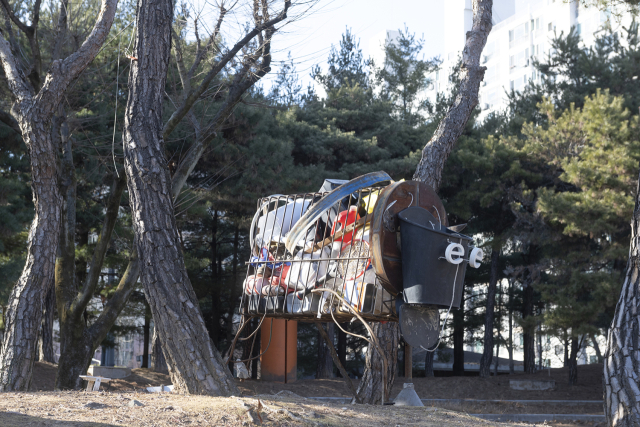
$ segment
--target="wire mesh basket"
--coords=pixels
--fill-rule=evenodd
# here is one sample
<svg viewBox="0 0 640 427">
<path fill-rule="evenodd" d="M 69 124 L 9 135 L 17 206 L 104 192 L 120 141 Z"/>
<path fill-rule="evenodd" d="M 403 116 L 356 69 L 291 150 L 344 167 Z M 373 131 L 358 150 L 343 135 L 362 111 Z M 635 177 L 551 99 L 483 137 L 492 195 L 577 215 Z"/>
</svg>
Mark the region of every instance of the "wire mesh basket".
<svg viewBox="0 0 640 427">
<path fill-rule="evenodd" d="M 313 321 L 350 321 L 356 314 L 368 321 L 397 321 L 395 297 L 382 287 L 371 262 L 370 229 L 373 211 L 378 195 L 385 185 L 376 184 L 350 191 L 334 203 L 325 198 L 329 191 L 289 195 L 275 195 L 259 199 L 250 232 L 251 254 L 243 287 L 241 314 L 245 315 Z"/>
</svg>

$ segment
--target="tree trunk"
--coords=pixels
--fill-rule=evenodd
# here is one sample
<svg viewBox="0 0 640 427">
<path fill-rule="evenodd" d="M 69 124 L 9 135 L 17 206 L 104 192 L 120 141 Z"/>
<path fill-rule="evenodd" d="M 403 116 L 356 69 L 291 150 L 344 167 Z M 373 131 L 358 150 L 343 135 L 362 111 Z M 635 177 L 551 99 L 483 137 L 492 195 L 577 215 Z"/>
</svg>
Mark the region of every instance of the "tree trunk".
<svg viewBox="0 0 640 427">
<path fill-rule="evenodd" d="M 496 343 L 496 354 L 494 362 L 494 375 L 496 376 L 498 375 L 499 361 L 500 342 L 499 339 Z M 500 334 L 499 337 L 500 339 Z"/>
<path fill-rule="evenodd" d="M 603 357 L 598 343 L 595 334 L 590 334 L 590 338 L 593 344 L 594 349 L 596 353 L 598 363 L 603 363 Z"/>
<path fill-rule="evenodd" d="M 535 373 L 535 336 L 533 328 L 531 325 L 526 325 L 523 329 L 523 342 L 524 364 L 524 373 Z M 525 320 L 529 317 L 533 315 L 533 306 L 534 290 L 530 283 L 529 285 L 525 285 L 523 292 L 523 309 L 522 313 Z"/>
<path fill-rule="evenodd" d="M 333 362 L 331 353 L 320 331 L 318 331 L 318 357 L 316 375 L 316 379 L 324 379 L 333 378 Z M 327 323 L 326 333 L 329 339 L 333 341 L 334 333 L 334 323 Z M 318 328 L 322 327 L 322 323 L 317 323 Z"/>
<path fill-rule="evenodd" d="M 151 368 L 154 372 L 167 373 L 169 372 L 159 336 L 154 326 L 154 331 L 152 343 L 151 362 Z"/>
<path fill-rule="evenodd" d="M 509 291 L 508 299 L 509 297 L 508 318 L 508 349 L 509 365 L 509 374 L 515 374 L 513 355 L 513 283 L 511 279 L 509 281 Z"/>
<path fill-rule="evenodd" d="M 145 298 L 144 304 L 145 306 L 145 320 L 143 332 L 143 352 L 142 359 L 141 368 L 149 368 L 149 353 L 150 333 L 151 311 L 148 303 Z"/>
<path fill-rule="evenodd" d="M 126 270 L 121 278 L 117 288 L 98 318 L 91 326 L 87 327 L 83 320 L 76 317 L 85 310 L 79 311 L 67 310 L 61 311 L 61 303 L 58 303 L 58 311 L 66 313 L 67 318 L 63 319 L 60 315 L 61 354 L 56 375 L 56 389 L 78 389 L 82 387 L 82 380 L 78 377 L 86 373 L 95 352 L 107 335 L 134 290 L 140 270 L 140 266 L 135 248 Z M 75 311 L 76 320 L 72 321 L 72 315 Z"/>
<path fill-rule="evenodd" d="M 9 298 L 5 318 L 5 331 L 0 360 L 0 391 L 28 390 L 31 382 L 33 363 L 36 357 L 38 331 L 40 327 L 44 300 L 50 287 L 53 283 L 56 253 L 61 220 L 60 215 L 62 200 L 58 186 L 57 176 L 58 150 L 53 142 L 49 131 L 51 119 L 67 88 L 95 57 L 107 36 L 114 18 L 117 4 L 117 0 L 103 0 L 100 13 L 92 31 L 79 50 L 65 59 L 52 62 L 43 85 L 37 94 L 26 78 L 20 64 L 13 55 L 11 46 L 4 36 L 0 37 L 0 60 L 14 100 L 12 114 L 18 122 L 25 143 L 28 149 L 31 165 L 31 178 L 35 215 L 29 233 L 26 264 Z M 39 59 L 39 48 L 32 52 L 35 59 Z"/>
<path fill-rule="evenodd" d="M 564 348 L 563 367 L 568 367 L 569 361 L 569 339 L 568 339 L 566 331 L 565 330 Z"/>
<path fill-rule="evenodd" d="M 346 323 L 341 324 L 342 329 L 340 327 L 337 331 L 338 335 L 338 345 L 337 350 L 340 362 L 344 366 L 346 371 L 346 357 L 347 345 L 346 347 L 347 341 L 347 337 L 346 333 L 341 330 L 344 329 L 348 326 Z M 342 375 L 341 373 L 338 374 Z"/>
<path fill-rule="evenodd" d="M 479 376 L 483 377 L 489 377 L 490 375 L 493 349 L 494 317 L 494 312 L 496 289 L 498 278 L 499 254 L 499 250 L 493 249 L 491 254 L 490 275 L 487 296 L 487 302 L 484 327 L 484 341 L 483 354 L 480 360 Z"/>
<path fill-rule="evenodd" d="M 536 335 L 537 342 L 538 363 L 538 369 L 542 369 L 543 362 L 542 361 L 542 330 L 541 325 L 539 322 L 537 336 Z"/>
<path fill-rule="evenodd" d="M 492 0 L 473 0 L 473 22 L 471 31 L 467 33 L 465 45 L 462 54 L 462 67 L 460 73 L 460 83 L 457 94 L 453 103 L 440 123 L 429 143 L 423 149 L 421 159 L 413 176 L 414 180 L 428 183 L 437 191 L 440 185 L 442 172 L 446 161 L 455 143 L 462 134 L 472 112 L 478 103 L 478 93 L 480 84 L 483 80 L 486 67 L 480 66 L 480 58 L 490 32 L 492 28 Z"/>
<path fill-rule="evenodd" d="M 136 245 L 141 262 L 141 280 L 152 311 L 155 327 L 161 341 L 173 384 L 178 392 L 226 396 L 239 394 L 231 373 L 212 344 L 196 297 L 187 274 L 182 253 L 173 209 L 171 180 L 164 155 L 165 151 L 162 136 L 162 110 L 164 99 L 166 77 L 170 56 L 173 3 L 167 0 L 154 1 L 140 0 L 137 5 L 136 24 L 136 39 L 133 56 L 138 59 L 131 62 L 129 81 L 129 95 L 125 114 L 124 135 L 125 168 L 127 174 Z"/>
<path fill-rule="evenodd" d="M 342 374 L 344 381 L 354 397 L 355 403 L 359 403 L 356 388 L 351 379 L 346 372 L 343 365 L 341 364 L 334 346 L 333 343 L 334 335 L 332 330 L 330 334 L 324 330 L 321 322 L 316 322 L 316 326 L 318 330 L 319 334 L 319 339 L 326 344 L 330 356 L 332 360 L 335 364 L 338 369 Z M 333 330 L 333 323 L 329 324 Z"/>
<path fill-rule="evenodd" d="M 628 427 L 640 425 L 640 381 L 638 375 L 640 364 L 638 349 L 638 338 L 640 334 L 640 195 L 640 177 L 639 177 L 634 210 L 631 225 L 631 234 L 629 256 L 626 268 L 626 272 L 620 295 L 612 322 L 608 331 L 607 345 L 604 357 L 604 372 L 603 379 L 605 404 L 604 408 L 608 426 L 615 427 Z"/>
<path fill-rule="evenodd" d="M 381 403 L 383 360 L 370 343 L 366 354 L 365 369 L 357 391 L 358 400 L 366 404 L 376 404 Z M 382 324 L 378 322 L 373 325 L 372 329 L 386 355 L 388 363 L 385 379 L 386 385 L 386 390 L 385 401 L 388 401 L 391 388 L 395 379 L 397 355 L 398 351 L 399 328 L 397 323 L 393 322 Z"/>
<path fill-rule="evenodd" d="M 492 27 L 491 18 L 493 0 L 473 0 L 473 22 L 472 29 L 468 34 L 463 52 L 463 56 L 460 85 L 457 96 L 439 125 L 433 136 L 423 149 L 421 159 L 413 176 L 414 180 L 427 183 L 437 192 L 440 184 L 442 171 L 453 146 L 462 133 L 469 118 L 478 101 L 478 91 L 486 68 L 480 66 L 480 57 L 490 31 Z M 365 390 L 372 389 L 373 383 L 382 384 L 381 373 L 368 372 L 370 365 L 367 363 L 360 386 Z M 383 340 L 389 337 L 399 337 L 396 324 L 386 323 L 375 329 L 379 332 L 378 340 Z M 395 375 L 397 361 L 395 356 L 389 358 L 390 368 Z M 376 350 L 370 345 L 367 351 L 367 360 L 372 359 L 372 353 Z M 392 346 L 397 353 L 398 341 Z M 372 383 L 364 384 L 365 379 Z"/>
<path fill-rule="evenodd" d="M 44 301 L 54 278 L 54 269 L 60 222 L 60 210 L 62 201 L 57 181 L 57 149 L 53 145 L 50 133 L 45 130 L 51 119 L 34 114 L 30 116 L 17 118 L 23 131 L 23 138 L 29 150 L 31 165 L 31 177 L 35 215 L 29 233 L 26 264 L 18 281 L 11 291 L 5 316 L 5 331 L 0 360 L 0 391 L 11 391 L 28 390 L 31 382 L 33 363 L 36 357 L 38 332 L 41 325 Z"/>
<path fill-rule="evenodd" d="M 427 351 L 425 357 L 425 377 L 434 377 L 434 367 L 433 367 L 435 351 Z"/>
<path fill-rule="evenodd" d="M 38 360 L 51 363 L 55 363 L 55 360 L 53 348 L 53 329 L 55 306 L 55 294 L 54 287 L 51 287 L 48 292 L 45 300 L 41 330 L 38 343 L 39 351 L 39 356 Z"/>
<path fill-rule="evenodd" d="M 63 111 L 54 123 L 54 130 L 59 133 L 63 154 L 61 161 L 60 181 L 63 198 L 62 225 L 60 232 L 59 255 L 56 261 L 55 284 L 56 299 L 60 329 L 60 355 L 55 382 L 56 389 L 77 389 L 82 387 L 82 381 L 78 376 L 86 374 L 93 355 L 110 330 L 134 289 L 138 274 L 139 266 L 135 252 L 131 255 L 129 264 L 117 288 L 100 315 L 91 326 L 87 325 L 84 314 L 94 292 L 118 215 L 121 197 L 126 183 L 124 177 L 114 178 L 107 203 L 105 216 L 101 232 L 93 254 L 89 270 L 82 288 L 78 287 L 75 272 L 76 185 L 75 172 L 72 155 L 72 142 Z M 86 267 L 81 270 L 86 272 Z"/>
<path fill-rule="evenodd" d="M 579 349 L 579 337 L 575 336 L 572 336 L 571 341 L 571 352 L 569 360 L 569 385 L 577 385 L 577 374 L 578 376 L 577 367 L 577 356 Z"/>
<path fill-rule="evenodd" d="M 222 283 L 222 276 L 219 271 L 218 262 L 217 228 L 218 222 L 218 210 L 214 211 L 212 226 L 211 251 L 210 270 L 211 268 L 211 290 L 210 294 L 211 298 L 211 313 L 210 326 L 208 329 L 210 338 L 217 347 L 219 344 L 220 320 L 220 312 L 219 308 L 220 298 L 220 294 L 219 289 Z"/>
<path fill-rule="evenodd" d="M 227 342 L 231 343 L 233 339 L 234 328 L 233 327 L 234 316 L 238 307 L 239 301 L 242 291 L 242 284 L 238 282 L 239 278 L 238 272 L 239 254 L 239 228 L 236 223 L 234 232 L 232 276 L 232 285 L 230 291 L 230 301 L 228 309 L 226 333 Z"/>
<path fill-rule="evenodd" d="M 464 376 L 464 311 L 462 307 L 461 308 L 453 311 L 453 341 L 454 345 L 453 354 L 453 363 L 452 370 L 453 376 Z"/>
</svg>

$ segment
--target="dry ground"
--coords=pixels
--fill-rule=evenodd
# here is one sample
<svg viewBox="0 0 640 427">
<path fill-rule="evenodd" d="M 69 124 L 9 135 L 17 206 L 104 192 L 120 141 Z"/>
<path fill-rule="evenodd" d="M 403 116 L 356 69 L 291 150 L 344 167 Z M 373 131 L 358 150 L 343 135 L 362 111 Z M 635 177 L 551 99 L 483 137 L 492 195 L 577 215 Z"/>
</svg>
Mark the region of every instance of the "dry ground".
<svg viewBox="0 0 640 427">
<path fill-rule="evenodd" d="M 166 393 L 153 394 L 130 392 L 34 392 L 30 393 L 3 393 L 0 402 L 0 425 L 5 427 L 42 426 L 160 426 L 249 426 L 253 425 L 276 426 L 331 426 L 338 427 L 411 426 L 445 427 L 452 426 L 480 427 L 491 426 L 515 426 L 523 424 L 496 423 L 475 418 L 468 415 L 438 408 L 416 408 L 385 406 L 327 404 L 314 400 L 290 395 L 220 398 L 175 395 Z M 134 401 L 140 402 L 144 406 L 133 406 Z"/>
<path fill-rule="evenodd" d="M 546 370 L 535 374 L 525 374 L 503 375 L 488 378 L 472 377 L 448 377 L 412 378 L 417 394 L 424 399 L 495 399 L 518 400 L 602 400 L 602 364 L 580 365 L 578 371 L 578 383 L 575 387 L 568 384 L 568 373 L 566 368 Z M 259 394 L 273 394 L 282 390 L 288 390 L 304 397 L 350 397 L 349 391 L 341 378 L 323 380 L 301 380 L 287 384 L 264 381 L 248 380 L 238 384 L 244 395 L 249 396 Z M 107 391 L 124 391 L 141 390 L 149 386 L 166 385 L 172 383 L 168 375 L 153 372 L 147 369 L 132 369 L 132 375 L 124 379 L 112 381 L 106 388 Z M 36 362 L 34 369 L 32 391 L 53 391 L 56 365 L 46 363 Z M 556 389 L 543 391 L 525 391 L 511 390 L 508 382 L 513 379 L 556 380 Z M 396 380 L 390 396 L 397 396 L 405 379 L 401 377 Z"/>
<path fill-rule="evenodd" d="M 56 365 L 36 362 L 33 379 L 32 390 L 41 392 L 28 394 L 3 394 L 0 400 L 0 411 L 17 411 L 28 415 L 0 413 L 0 426 L 25 425 L 41 426 L 84 425 L 190 425 L 194 426 L 241 425 L 249 419 L 237 398 L 227 399 L 145 393 L 145 387 L 171 384 L 169 376 L 144 369 L 134 369 L 128 378 L 113 381 L 104 388 L 104 393 L 53 392 Z M 302 380 L 287 384 L 250 380 L 238 383 L 245 404 L 256 408 L 258 398 L 266 406 L 259 414 L 267 417 L 264 425 L 386 426 L 405 425 L 462 425 L 466 426 L 507 425 L 473 419 L 463 414 L 484 413 L 553 413 L 603 414 L 600 404 L 575 405 L 525 404 L 507 402 L 491 403 L 486 402 L 436 403 L 437 408 L 418 409 L 357 405 L 338 405 L 302 399 L 306 397 L 349 397 L 349 392 L 342 379 L 326 380 Z M 487 378 L 463 377 L 414 378 L 413 382 L 419 397 L 427 399 L 579 400 L 602 400 L 601 372 L 602 365 L 579 366 L 578 386 L 568 386 L 566 369 L 554 369 L 530 375 L 518 374 Z M 509 379 L 525 379 L 556 380 L 556 389 L 547 391 L 516 391 L 509 388 Z M 272 396 L 280 392 L 291 392 L 301 397 L 296 401 Z M 402 387 L 405 378 L 397 378 L 390 396 L 395 397 Z M 556 427 L 567 426 L 596 427 L 598 424 L 554 423 Z M 109 407 L 94 410 L 84 407 L 89 402 L 104 404 Z M 128 401 L 136 399 L 144 403 L 145 407 L 127 407 Z"/>
</svg>

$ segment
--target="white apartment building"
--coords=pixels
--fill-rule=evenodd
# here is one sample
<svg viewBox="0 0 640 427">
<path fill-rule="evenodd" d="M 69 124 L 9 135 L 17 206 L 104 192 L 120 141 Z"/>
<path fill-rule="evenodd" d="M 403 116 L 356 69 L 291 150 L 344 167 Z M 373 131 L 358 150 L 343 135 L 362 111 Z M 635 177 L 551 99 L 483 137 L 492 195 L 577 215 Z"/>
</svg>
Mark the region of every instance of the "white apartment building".
<svg viewBox="0 0 640 427">
<path fill-rule="evenodd" d="M 550 51 L 553 37 L 562 33 L 568 34 L 574 26 L 586 46 L 593 44 L 597 32 L 601 30 L 608 18 L 607 14 L 595 8 L 583 8 L 578 1 L 565 3 L 559 0 L 520 0 L 515 2 L 514 14 L 495 24 L 488 38 L 481 62 L 487 68 L 480 92 L 480 101 L 483 114 L 504 109 L 507 104 L 507 93 L 512 90 L 521 91 L 531 81 L 536 82 L 540 77 L 533 66 L 533 58 L 543 59 Z"/>
<path fill-rule="evenodd" d="M 484 118 L 490 112 L 503 110 L 507 105 L 507 95 L 512 89 L 518 91 L 523 89 L 529 81 L 537 81 L 540 77 L 533 66 L 533 58 L 541 59 L 550 52 L 553 37 L 562 33 L 567 34 L 573 26 L 581 35 L 584 45 L 589 46 L 593 44 L 598 32 L 602 30 L 604 24 L 608 21 L 614 29 L 630 23 L 631 15 L 623 16 L 623 23 L 617 22 L 611 14 L 594 8 L 586 8 L 577 1 L 549 0 L 495 0 L 493 7 L 493 28 L 488 38 L 481 60 L 482 65 L 487 67 L 479 95 L 482 112 L 480 119 Z M 446 0 L 443 16 L 432 16 L 432 20 L 443 19 L 445 23 L 444 40 L 444 51 L 439 55 L 442 62 L 440 71 L 430 76 L 432 82 L 423 97 L 435 102 L 436 94 L 447 90 L 449 73 L 460 58 L 467 32 L 471 30 L 473 13 L 471 0 Z M 396 40 L 399 35 L 399 31 L 387 30 L 369 40 L 370 55 L 378 66 L 384 63 L 384 43 Z M 419 33 L 420 29 L 411 30 Z"/>
</svg>

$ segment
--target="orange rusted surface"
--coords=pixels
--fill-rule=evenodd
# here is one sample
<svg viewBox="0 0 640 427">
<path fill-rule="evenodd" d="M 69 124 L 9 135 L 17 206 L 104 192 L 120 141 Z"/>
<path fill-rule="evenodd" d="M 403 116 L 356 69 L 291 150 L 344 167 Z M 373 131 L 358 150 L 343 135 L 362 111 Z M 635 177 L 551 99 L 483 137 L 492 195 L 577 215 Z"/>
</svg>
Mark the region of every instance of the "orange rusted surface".
<svg viewBox="0 0 640 427">
<path fill-rule="evenodd" d="M 297 321 L 282 319 L 274 319 L 266 318 L 261 327 L 261 353 L 265 352 L 261 357 L 261 379 L 267 381 L 273 381 L 287 383 L 296 381 L 297 375 Z M 273 322 L 273 327 L 271 330 L 271 322 Z M 271 334 L 271 342 L 269 342 Z"/>
<path fill-rule="evenodd" d="M 383 287 L 394 296 L 403 290 L 402 265 L 402 260 L 399 237 L 399 223 L 397 214 L 408 207 L 413 206 L 422 207 L 441 220 L 443 226 L 448 226 L 448 222 L 446 212 L 440 199 L 433 189 L 427 184 L 415 181 L 404 181 L 392 183 L 379 194 L 373 213 L 373 218 L 371 226 L 371 242 L 372 263 Z"/>
</svg>

